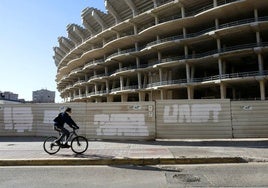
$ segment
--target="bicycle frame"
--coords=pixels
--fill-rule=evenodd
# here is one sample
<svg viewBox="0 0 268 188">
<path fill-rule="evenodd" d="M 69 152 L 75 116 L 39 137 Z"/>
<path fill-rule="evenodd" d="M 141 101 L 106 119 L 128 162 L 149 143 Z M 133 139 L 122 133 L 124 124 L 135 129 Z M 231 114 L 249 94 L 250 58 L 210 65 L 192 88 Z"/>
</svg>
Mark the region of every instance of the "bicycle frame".
<svg viewBox="0 0 268 188">
<path fill-rule="evenodd" d="M 75 130 L 74 128 L 73 131 L 70 131 L 70 134 L 68 138 L 66 140 L 65 138 L 65 143 L 67 143 L 72 140 L 72 139 L 74 136 L 78 136 L 78 135 Z M 60 137 L 62 133 L 59 131 L 59 137 Z M 63 140 L 60 141 L 63 142 Z"/>
</svg>

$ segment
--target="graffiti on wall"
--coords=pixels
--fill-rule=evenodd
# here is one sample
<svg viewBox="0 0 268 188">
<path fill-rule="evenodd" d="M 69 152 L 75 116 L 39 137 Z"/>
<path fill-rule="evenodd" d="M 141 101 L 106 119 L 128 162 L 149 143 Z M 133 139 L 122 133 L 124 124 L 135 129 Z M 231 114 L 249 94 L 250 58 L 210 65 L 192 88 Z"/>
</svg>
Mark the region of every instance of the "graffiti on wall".
<svg viewBox="0 0 268 188">
<path fill-rule="evenodd" d="M 144 114 L 98 114 L 94 115 L 94 125 L 97 126 L 96 134 L 99 136 L 149 136 L 149 132 L 146 125 L 145 124 L 145 119 Z"/>
<path fill-rule="evenodd" d="M 163 119 L 164 123 L 201 123 L 210 121 L 217 122 L 219 121 L 219 114 L 221 110 L 221 105 L 219 104 L 191 104 L 193 105 L 186 104 L 178 105 L 180 104 L 176 104 L 172 105 L 166 105 L 164 108 Z"/>
<path fill-rule="evenodd" d="M 32 131 L 33 121 L 33 116 L 31 107 L 6 107 L 3 112 L 4 118 L 4 128 L 7 130 L 14 130 L 20 133 L 21 132 L 28 131 Z"/>
</svg>

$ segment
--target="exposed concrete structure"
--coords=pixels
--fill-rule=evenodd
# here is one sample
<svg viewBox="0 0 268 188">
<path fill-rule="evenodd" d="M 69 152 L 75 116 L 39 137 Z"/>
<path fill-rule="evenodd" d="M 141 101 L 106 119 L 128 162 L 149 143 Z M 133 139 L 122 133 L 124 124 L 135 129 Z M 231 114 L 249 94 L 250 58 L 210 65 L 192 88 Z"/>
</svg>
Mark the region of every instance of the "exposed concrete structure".
<svg viewBox="0 0 268 188">
<path fill-rule="evenodd" d="M 82 11 L 82 19 L 83 27 L 72 24 L 67 26 L 68 37 L 59 37 L 59 47 L 55 47 L 55 63 L 58 69 L 56 79 L 58 89 L 62 98 L 66 101 L 109 102 L 146 101 L 169 99 L 206 99 L 210 98 L 240 100 L 256 99 L 263 100 L 267 99 L 268 87 L 267 80 L 268 72 L 268 3 L 263 0 L 153 0 L 149 1 L 131 0 L 105 0 L 106 13 L 93 8 L 87 8 Z"/>
</svg>

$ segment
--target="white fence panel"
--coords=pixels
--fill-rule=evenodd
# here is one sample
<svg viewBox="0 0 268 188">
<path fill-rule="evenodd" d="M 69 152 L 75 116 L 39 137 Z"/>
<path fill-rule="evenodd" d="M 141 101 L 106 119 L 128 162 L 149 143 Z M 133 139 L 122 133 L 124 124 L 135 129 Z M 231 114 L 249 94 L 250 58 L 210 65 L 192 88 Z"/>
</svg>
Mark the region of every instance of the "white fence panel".
<svg viewBox="0 0 268 188">
<path fill-rule="evenodd" d="M 268 101 L 235 101 L 231 103 L 232 121 L 234 138 L 259 138 L 257 137 L 267 138 L 268 134 Z"/>
<path fill-rule="evenodd" d="M 140 140 L 138 139 L 146 140 L 150 140 L 155 138 L 155 107 L 154 102 L 145 102 L 135 103 L 130 102 L 126 103 L 87 103 L 87 128 L 86 133 L 89 138 L 106 139 L 115 139 Z"/>
<path fill-rule="evenodd" d="M 156 101 L 156 130 L 158 139 L 173 139 L 196 138 L 231 138 L 232 136 L 231 120 L 230 111 L 230 100 L 165 100 L 160 101 Z"/>
</svg>

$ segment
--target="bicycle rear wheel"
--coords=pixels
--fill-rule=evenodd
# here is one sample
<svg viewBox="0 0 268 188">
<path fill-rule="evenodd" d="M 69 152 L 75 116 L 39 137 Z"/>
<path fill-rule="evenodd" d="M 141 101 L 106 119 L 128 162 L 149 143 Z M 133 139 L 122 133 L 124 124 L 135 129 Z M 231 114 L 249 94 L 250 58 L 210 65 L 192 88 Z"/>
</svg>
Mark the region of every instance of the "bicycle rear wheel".
<svg viewBox="0 0 268 188">
<path fill-rule="evenodd" d="M 47 138 L 46 139 L 43 144 L 43 147 L 44 151 L 51 155 L 56 153 L 60 150 L 60 146 L 59 145 L 55 143 L 55 140 L 58 138 L 54 136 L 51 136 Z"/>
<path fill-rule="evenodd" d="M 71 147 L 72 151 L 78 154 L 82 154 L 83 153 L 87 150 L 88 146 L 88 142 L 87 138 L 86 138 L 82 136 L 77 136 L 73 138 L 71 142 Z"/>
</svg>

